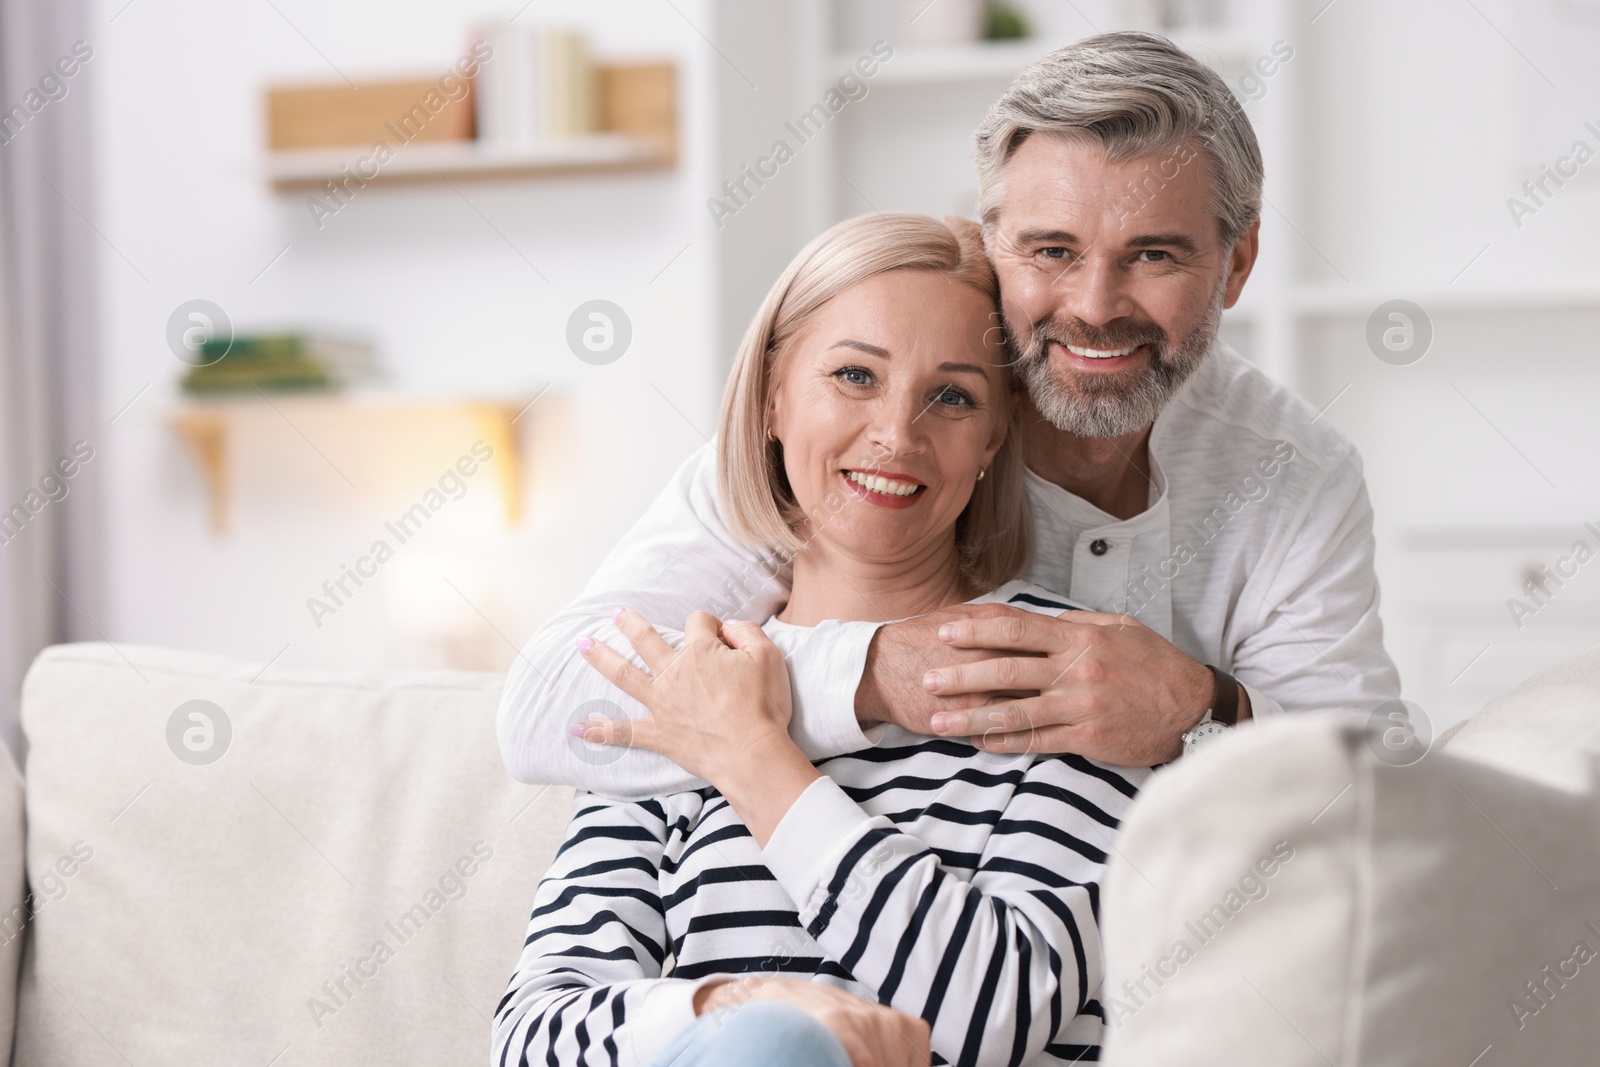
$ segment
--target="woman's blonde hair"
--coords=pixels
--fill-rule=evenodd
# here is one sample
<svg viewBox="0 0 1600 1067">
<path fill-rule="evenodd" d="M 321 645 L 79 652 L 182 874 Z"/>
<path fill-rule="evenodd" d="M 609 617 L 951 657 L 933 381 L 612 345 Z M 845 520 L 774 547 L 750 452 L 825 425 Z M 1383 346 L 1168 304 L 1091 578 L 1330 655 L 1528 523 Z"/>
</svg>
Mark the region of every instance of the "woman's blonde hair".
<svg viewBox="0 0 1600 1067">
<path fill-rule="evenodd" d="M 998 299 L 997 282 L 983 250 L 979 226 L 970 220 L 905 213 L 879 213 L 841 221 L 808 244 L 774 284 L 743 338 L 727 384 L 720 420 L 719 493 L 731 531 L 752 546 L 771 548 L 787 560 L 806 543 L 796 527 L 804 518 L 784 471 L 781 443 L 768 439 L 768 407 L 784 359 L 823 303 L 872 276 L 891 270 L 928 270 L 978 291 L 994 304 Z M 961 568 L 973 586 L 985 593 L 1015 577 L 1026 563 L 1031 545 L 1023 479 L 1024 465 L 1008 369 L 1003 394 L 995 399 L 1010 412 L 1009 432 L 957 521 L 956 536 Z"/>
</svg>

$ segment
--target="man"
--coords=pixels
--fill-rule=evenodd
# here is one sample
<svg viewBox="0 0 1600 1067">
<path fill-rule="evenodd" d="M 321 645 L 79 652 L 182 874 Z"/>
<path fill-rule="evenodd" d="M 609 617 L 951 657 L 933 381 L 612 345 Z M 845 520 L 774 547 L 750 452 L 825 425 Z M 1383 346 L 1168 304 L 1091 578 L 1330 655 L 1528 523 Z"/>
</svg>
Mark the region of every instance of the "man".
<svg viewBox="0 0 1600 1067">
<path fill-rule="evenodd" d="M 1368 711 L 1398 694 L 1398 676 L 1382 645 L 1370 507 L 1355 450 L 1305 404 L 1216 340 L 1222 310 L 1235 304 L 1257 258 L 1262 162 L 1251 125 L 1221 78 L 1161 37 L 1105 34 L 1057 51 L 1023 72 L 989 111 L 976 133 L 984 241 L 1000 282 L 1005 323 L 1030 400 L 1023 416 L 1035 550 L 1024 578 L 1096 609 L 1051 618 L 994 605 L 958 607 L 898 623 L 824 625 L 794 637 L 795 738 L 813 759 L 869 747 L 871 723 L 890 721 L 920 733 L 971 736 L 985 750 L 1069 752 L 1128 767 L 1160 763 L 1237 721 L 1292 710 Z M 500 713 L 501 746 L 509 770 L 521 780 L 580 784 L 621 796 L 647 796 L 689 787 L 690 778 L 649 751 L 586 748 L 564 729 L 587 714 L 644 715 L 575 653 L 579 636 L 613 637 L 610 612 L 627 604 L 661 627 L 680 628 L 692 611 L 762 620 L 786 602 L 784 561 L 742 548 L 727 534 L 716 499 L 714 454 L 710 446 L 691 457 L 574 603 L 539 630 L 512 669 Z"/>
</svg>

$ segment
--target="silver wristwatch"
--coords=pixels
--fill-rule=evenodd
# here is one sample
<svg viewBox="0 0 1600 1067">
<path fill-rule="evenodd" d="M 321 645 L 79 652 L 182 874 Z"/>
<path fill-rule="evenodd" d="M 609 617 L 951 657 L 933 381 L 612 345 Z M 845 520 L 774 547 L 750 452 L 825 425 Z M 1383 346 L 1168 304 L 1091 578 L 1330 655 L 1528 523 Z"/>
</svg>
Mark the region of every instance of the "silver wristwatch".
<svg viewBox="0 0 1600 1067">
<path fill-rule="evenodd" d="M 1208 710 L 1207 717 L 1194 727 L 1182 735 L 1183 749 L 1184 755 L 1189 755 L 1206 744 L 1228 734 L 1232 728 L 1222 723 L 1213 720 Z"/>
<path fill-rule="evenodd" d="M 1239 685 L 1232 676 L 1211 665 L 1206 666 L 1213 676 L 1214 684 L 1211 705 L 1198 724 L 1182 735 L 1183 753 L 1187 755 L 1227 734 L 1238 721 L 1239 701 Z"/>
</svg>

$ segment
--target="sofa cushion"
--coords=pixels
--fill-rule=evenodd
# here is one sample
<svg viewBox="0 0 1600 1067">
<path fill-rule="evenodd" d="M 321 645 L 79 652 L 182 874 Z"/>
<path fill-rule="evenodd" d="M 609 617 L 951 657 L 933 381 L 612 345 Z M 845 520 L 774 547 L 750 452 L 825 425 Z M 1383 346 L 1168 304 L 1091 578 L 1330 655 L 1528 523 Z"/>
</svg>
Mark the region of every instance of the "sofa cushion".
<svg viewBox="0 0 1600 1067">
<path fill-rule="evenodd" d="M 511 782 L 498 759 L 494 723 L 501 677 L 451 672 L 367 674 L 296 671 L 189 653 L 86 643 L 48 649 L 24 682 L 22 723 L 27 739 L 28 867 L 36 893 L 47 871 L 60 881 L 59 897 L 39 912 L 26 948 L 18 1010 L 15 1064 L 319 1064 L 476 1063 L 488 1055 L 491 1017 L 519 954 L 537 881 L 558 844 L 570 811 L 570 791 Z"/>
<path fill-rule="evenodd" d="M 1597 1042 L 1593 1005 L 1600 994 L 1600 805 L 1592 761 L 1580 788 L 1558 787 L 1488 763 L 1433 750 L 1412 766 L 1391 766 L 1361 723 L 1338 717 L 1296 716 L 1254 725 L 1155 775 L 1125 821 L 1105 886 L 1103 921 L 1108 967 L 1101 999 L 1110 1025 L 1105 1060 L 1111 1064 L 1415 1067 L 1498 1063 L 1563 1064 L 1590 1062 Z"/>
</svg>

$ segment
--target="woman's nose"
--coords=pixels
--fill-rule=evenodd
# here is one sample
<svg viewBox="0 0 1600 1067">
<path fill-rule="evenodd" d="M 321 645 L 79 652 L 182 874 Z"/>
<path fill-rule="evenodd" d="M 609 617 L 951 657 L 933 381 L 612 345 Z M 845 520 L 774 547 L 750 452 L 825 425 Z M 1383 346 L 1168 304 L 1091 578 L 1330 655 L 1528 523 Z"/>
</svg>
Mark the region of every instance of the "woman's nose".
<svg viewBox="0 0 1600 1067">
<path fill-rule="evenodd" d="M 893 455 L 905 455 L 920 452 L 924 448 L 927 412 L 925 405 L 919 403 L 918 397 L 902 391 L 893 394 L 876 407 L 868 434 L 875 445 Z"/>
</svg>

